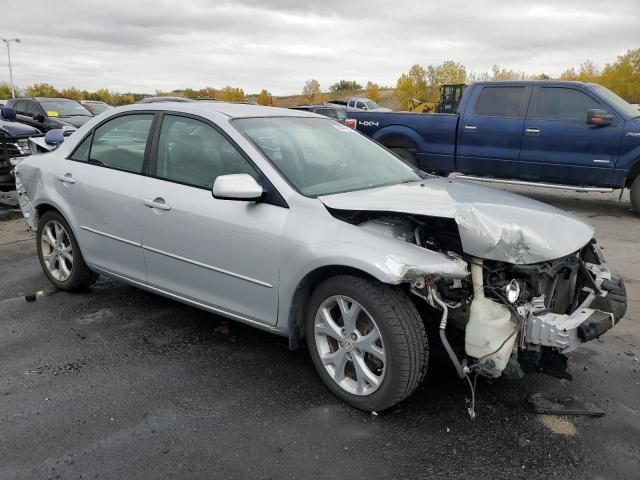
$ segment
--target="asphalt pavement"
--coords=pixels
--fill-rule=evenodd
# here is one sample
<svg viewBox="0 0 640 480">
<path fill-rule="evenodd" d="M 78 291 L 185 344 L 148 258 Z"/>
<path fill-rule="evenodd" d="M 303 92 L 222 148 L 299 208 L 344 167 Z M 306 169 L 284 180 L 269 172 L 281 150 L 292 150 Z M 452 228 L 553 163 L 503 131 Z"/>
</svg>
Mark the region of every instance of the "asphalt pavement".
<svg viewBox="0 0 640 480">
<path fill-rule="evenodd" d="M 321 383 L 304 349 L 292 353 L 283 339 L 102 277 L 89 292 L 73 294 L 55 291 L 44 277 L 37 259 L 34 238 L 16 212 L 15 195 L 0 195 L 0 479 L 216 479 L 525 479 L 640 479 L 640 254 L 640 218 L 631 213 L 628 197 L 619 202 L 616 195 L 576 193 L 510 188 L 578 214 L 593 225 L 611 268 L 622 274 L 627 286 L 630 304 L 626 318 L 606 335 L 570 355 L 571 382 L 537 373 L 520 380 L 478 381 L 477 417 L 472 421 L 466 413 L 467 386 L 458 380 L 445 358 L 432 357 L 426 381 L 410 398 L 392 410 L 376 415 L 360 412 L 338 401 Z M 607 413 L 602 417 L 540 415 L 532 412 L 524 400 L 533 393 L 560 399 L 571 397 L 596 404 Z M 24 299 L 36 293 L 35 302 Z"/>
</svg>

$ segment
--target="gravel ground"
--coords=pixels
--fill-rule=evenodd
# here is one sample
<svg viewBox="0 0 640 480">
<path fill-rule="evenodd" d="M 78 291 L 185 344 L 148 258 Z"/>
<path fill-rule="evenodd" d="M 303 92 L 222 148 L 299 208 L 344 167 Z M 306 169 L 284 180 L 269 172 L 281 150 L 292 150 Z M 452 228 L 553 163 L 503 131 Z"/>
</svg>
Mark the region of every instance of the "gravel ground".
<svg viewBox="0 0 640 480">
<path fill-rule="evenodd" d="M 413 396 L 391 411 L 375 415 L 359 412 L 337 401 L 320 382 L 305 351 L 289 352 L 286 340 L 101 277 L 91 292 L 75 294 L 54 291 L 43 275 L 36 257 L 34 240 L 15 211 L 15 196 L 0 194 L 0 479 L 165 478 L 285 479 L 356 478 L 384 479 L 449 478 L 491 479 L 502 478 L 620 479 L 639 478 L 640 439 L 640 304 L 640 219 L 631 212 L 627 196 L 619 203 L 615 195 L 574 193 L 510 188 L 576 213 L 594 225 L 611 267 L 624 276 L 630 301 L 626 319 L 607 335 L 570 355 L 572 382 L 535 374 L 517 382 L 502 379 L 478 384 L 477 418 L 471 422 L 465 411 L 466 386 L 458 381 L 446 359 L 433 357 L 426 380 Z M 560 398 L 571 396 L 595 403 L 607 412 L 603 418 L 534 415 L 524 401 L 533 392 Z M 26 302 L 24 295 L 37 292 L 36 302 Z"/>
</svg>

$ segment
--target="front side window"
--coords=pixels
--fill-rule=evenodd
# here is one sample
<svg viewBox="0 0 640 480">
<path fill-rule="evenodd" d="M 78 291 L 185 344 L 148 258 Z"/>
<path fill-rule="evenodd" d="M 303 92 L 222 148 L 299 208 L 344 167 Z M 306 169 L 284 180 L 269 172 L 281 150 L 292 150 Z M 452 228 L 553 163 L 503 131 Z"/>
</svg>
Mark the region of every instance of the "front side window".
<svg viewBox="0 0 640 480">
<path fill-rule="evenodd" d="M 293 186 L 304 195 L 313 196 L 364 189 L 420 180 L 418 172 L 381 146 L 350 128 L 328 119 L 316 118 L 274 117 L 268 118 L 242 118 L 233 121 L 234 126 L 250 139 Z"/>
<path fill-rule="evenodd" d="M 521 107 L 526 91 L 525 87 L 507 86 L 503 87 L 484 87 L 480 94 L 475 107 L 475 114 L 482 116 L 502 117 L 511 118 L 522 118 Z"/>
<path fill-rule="evenodd" d="M 599 103 L 586 94 L 574 89 L 558 87 L 541 87 L 539 93 L 537 102 L 533 110 L 529 115 L 529 118 L 551 120 L 559 120 L 579 124 L 586 124 L 588 110 L 602 108 Z"/>
<path fill-rule="evenodd" d="M 375 102 L 371 100 L 368 100 L 364 102 L 366 106 L 369 110 L 372 110 L 380 108 L 380 106 Z"/>
<path fill-rule="evenodd" d="M 153 114 L 136 114 L 120 116 L 103 124 L 95 130 L 90 150 L 89 162 L 109 167 L 141 174 L 149 134 L 153 119 Z"/>
<path fill-rule="evenodd" d="M 158 148 L 156 167 L 156 177 L 190 185 L 198 187 L 211 188 L 216 178 L 220 175 L 246 173 L 258 178 L 257 172 L 226 138 L 214 128 L 204 122 L 190 118 L 171 115 L 165 115 L 162 125 Z"/>
<path fill-rule="evenodd" d="M 24 110 L 27 115 L 33 116 L 40 113 L 40 112 L 35 103 L 36 102 L 30 101 L 26 101 L 25 104 Z"/>
</svg>

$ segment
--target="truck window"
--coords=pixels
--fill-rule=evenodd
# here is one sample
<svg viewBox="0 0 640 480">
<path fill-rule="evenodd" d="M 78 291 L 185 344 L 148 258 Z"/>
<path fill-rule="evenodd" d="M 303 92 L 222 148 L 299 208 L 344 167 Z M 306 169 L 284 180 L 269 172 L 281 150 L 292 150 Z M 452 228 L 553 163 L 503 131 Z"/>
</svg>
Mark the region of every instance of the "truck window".
<svg viewBox="0 0 640 480">
<path fill-rule="evenodd" d="M 520 108 L 525 92 L 525 87 L 511 86 L 503 87 L 484 87 L 481 92 L 476 104 L 474 114 L 483 116 L 521 118 L 524 116 L 520 114 Z"/>
<path fill-rule="evenodd" d="M 572 123 L 581 124 L 586 124 L 587 115 L 588 109 L 602 108 L 600 104 L 585 93 L 574 89 L 559 87 L 541 87 L 536 104 L 528 117 L 538 119 L 567 121 Z"/>
</svg>

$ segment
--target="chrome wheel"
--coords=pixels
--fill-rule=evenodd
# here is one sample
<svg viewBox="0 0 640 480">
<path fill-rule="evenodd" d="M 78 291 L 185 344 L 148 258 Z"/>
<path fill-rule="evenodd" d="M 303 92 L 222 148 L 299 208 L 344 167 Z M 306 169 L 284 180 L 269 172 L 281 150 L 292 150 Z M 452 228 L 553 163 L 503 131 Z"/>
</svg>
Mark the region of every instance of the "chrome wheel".
<svg viewBox="0 0 640 480">
<path fill-rule="evenodd" d="M 358 302 L 346 296 L 336 295 L 325 299 L 320 305 L 316 313 L 314 325 L 315 343 L 321 362 L 333 380 L 344 390 L 355 395 L 363 396 L 373 394 L 381 386 L 385 373 L 386 355 L 380 332 L 373 318 Z"/>
<path fill-rule="evenodd" d="M 64 282 L 71 276 L 74 260 L 71 241 L 69 236 L 62 224 L 54 220 L 49 220 L 44 226 L 41 233 L 41 246 L 42 256 L 45 266 L 52 277 L 59 281 Z"/>
</svg>

